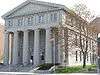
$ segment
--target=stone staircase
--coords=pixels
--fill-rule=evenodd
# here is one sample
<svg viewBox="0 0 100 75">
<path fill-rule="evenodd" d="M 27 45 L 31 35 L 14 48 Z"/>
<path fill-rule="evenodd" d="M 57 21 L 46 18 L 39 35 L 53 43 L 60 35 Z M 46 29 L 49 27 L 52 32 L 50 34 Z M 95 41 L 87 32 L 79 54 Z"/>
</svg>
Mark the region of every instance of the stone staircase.
<svg viewBox="0 0 100 75">
<path fill-rule="evenodd" d="M 34 71 L 34 73 L 45 74 L 51 74 L 51 72 L 47 70 L 36 70 L 38 71 Z"/>
<path fill-rule="evenodd" d="M 31 65 L 23 66 L 23 65 L 18 67 L 17 70 L 17 72 L 28 72 L 34 68 L 34 66 L 30 64 Z"/>
<path fill-rule="evenodd" d="M 0 66 L 0 72 L 28 72 L 34 68 L 34 66 L 30 64 L 26 66 L 21 65 L 11 66 L 13 65 Z"/>
<path fill-rule="evenodd" d="M 33 70 L 36 68 L 31 64 L 30 64 L 26 66 L 21 65 L 17 65 L 15 66 L 11 65 L 3 66 L 5 65 L 1 66 L 0 67 L 0 72 L 25 72 L 34 73 L 47 74 L 51 74 L 52 72 L 48 70 Z"/>
</svg>

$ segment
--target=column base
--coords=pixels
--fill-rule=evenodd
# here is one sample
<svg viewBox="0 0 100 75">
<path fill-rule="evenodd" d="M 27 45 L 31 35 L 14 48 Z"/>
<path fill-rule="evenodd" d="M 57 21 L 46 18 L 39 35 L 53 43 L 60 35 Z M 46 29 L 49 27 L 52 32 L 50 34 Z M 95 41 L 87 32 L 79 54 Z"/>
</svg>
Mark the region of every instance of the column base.
<svg viewBox="0 0 100 75">
<path fill-rule="evenodd" d="M 24 62 L 23 65 L 26 66 L 30 64 L 31 63 Z"/>
<path fill-rule="evenodd" d="M 9 65 L 9 62 L 7 61 L 3 61 L 4 66 L 5 65 Z"/>
</svg>

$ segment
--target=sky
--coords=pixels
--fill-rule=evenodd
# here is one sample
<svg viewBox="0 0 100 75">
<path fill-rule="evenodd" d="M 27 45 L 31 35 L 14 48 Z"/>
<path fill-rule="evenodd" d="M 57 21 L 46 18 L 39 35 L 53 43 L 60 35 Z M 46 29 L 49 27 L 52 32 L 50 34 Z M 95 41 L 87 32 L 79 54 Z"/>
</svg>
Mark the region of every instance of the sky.
<svg viewBox="0 0 100 75">
<path fill-rule="evenodd" d="M 74 5 L 81 2 L 86 4 L 89 9 L 94 12 L 95 12 L 95 13 L 97 16 L 100 15 L 100 0 L 38 0 L 41 1 L 50 2 L 64 5 L 69 8 L 73 7 L 73 5 Z M 27 0 L 0 0 L 0 16 L 1 16 L 7 12 L 14 8 L 20 4 L 26 1 Z M 4 20 L 0 17 L 0 23 L 3 24 L 4 24 Z"/>
</svg>

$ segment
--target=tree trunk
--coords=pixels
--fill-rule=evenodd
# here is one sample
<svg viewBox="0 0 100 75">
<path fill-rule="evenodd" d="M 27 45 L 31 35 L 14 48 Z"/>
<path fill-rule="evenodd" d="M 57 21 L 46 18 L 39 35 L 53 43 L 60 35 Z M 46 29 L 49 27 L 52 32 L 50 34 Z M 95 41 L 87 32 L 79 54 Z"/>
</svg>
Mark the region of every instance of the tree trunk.
<svg viewBox="0 0 100 75">
<path fill-rule="evenodd" d="M 86 53 L 83 53 L 83 68 L 87 67 L 86 66 Z"/>
<path fill-rule="evenodd" d="M 64 30 L 64 34 L 65 46 L 64 44 L 65 48 L 65 61 L 64 61 L 66 66 L 70 65 L 69 64 L 68 57 L 68 29 L 66 27 Z"/>
</svg>

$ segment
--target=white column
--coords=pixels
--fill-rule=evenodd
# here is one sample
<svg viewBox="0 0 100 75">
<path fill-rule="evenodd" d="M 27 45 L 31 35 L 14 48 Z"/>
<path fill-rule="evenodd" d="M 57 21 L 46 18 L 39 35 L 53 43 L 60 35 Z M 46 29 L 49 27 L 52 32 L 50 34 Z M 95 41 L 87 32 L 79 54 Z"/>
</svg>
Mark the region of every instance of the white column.
<svg viewBox="0 0 100 75">
<path fill-rule="evenodd" d="M 9 34 L 5 32 L 4 37 L 4 52 L 3 63 L 6 65 L 10 64 L 9 63 Z"/>
<path fill-rule="evenodd" d="M 38 30 L 34 30 L 34 64 L 35 66 L 39 65 L 39 30 L 37 29 Z"/>
<path fill-rule="evenodd" d="M 13 55 L 12 53 L 13 57 L 13 61 L 12 64 L 14 65 L 18 64 L 18 32 L 16 32 L 18 31 L 14 32 L 14 36 L 13 47 Z"/>
<path fill-rule="evenodd" d="M 30 59 L 29 58 L 29 51 L 28 46 L 29 48 L 28 40 L 29 42 L 28 38 L 29 36 L 28 35 L 28 31 L 24 31 L 23 46 L 23 64 L 24 66 L 29 64 Z"/>
<path fill-rule="evenodd" d="M 52 50 L 51 45 L 51 41 L 50 43 L 51 35 L 51 28 L 47 28 L 49 29 L 46 29 L 46 42 L 45 55 L 45 62 L 48 63 L 52 63 L 52 51 L 51 48 Z"/>
</svg>

